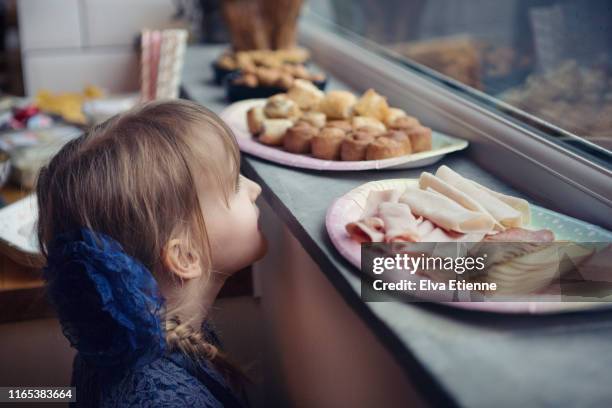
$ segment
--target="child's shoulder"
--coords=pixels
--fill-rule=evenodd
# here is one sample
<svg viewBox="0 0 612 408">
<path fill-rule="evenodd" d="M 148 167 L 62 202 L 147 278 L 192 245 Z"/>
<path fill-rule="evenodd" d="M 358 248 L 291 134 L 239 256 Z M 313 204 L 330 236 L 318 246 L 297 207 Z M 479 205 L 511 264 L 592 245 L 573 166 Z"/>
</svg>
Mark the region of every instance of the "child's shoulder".
<svg viewBox="0 0 612 408">
<path fill-rule="evenodd" d="M 197 407 L 219 407 L 223 406 L 203 383 L 186 368 L 170 357 L 162 357 L 144 366 L 130 370 L 118 382 L 114 384 L 104 397 L 105 401 L 104 406 L 121 407 L 182 407 L 186 406 Z"/>
</svg>

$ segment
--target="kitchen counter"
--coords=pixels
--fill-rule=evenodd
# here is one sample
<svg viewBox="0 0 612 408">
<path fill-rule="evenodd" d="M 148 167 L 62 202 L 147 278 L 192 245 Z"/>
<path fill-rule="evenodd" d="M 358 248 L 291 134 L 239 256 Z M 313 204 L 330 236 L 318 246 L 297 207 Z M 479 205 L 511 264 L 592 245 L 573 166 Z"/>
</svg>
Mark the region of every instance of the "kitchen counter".
<svg viewBox="0 0 612 408">
<path fill-rule="evenodd" d="M 449 155 L 436 165 L 412 170 L 341 172 L 312 171 L 287 167 L 244 155 L 242 172 L 262 185 L 264 198 L 279 219 L 299 242 L 346 304 L 356 314 L 401 367 L 426 401 L 434 405 L 451 404 L 474 407 L 506 406 L 606 406 L 612 401 L 612 389 L 609 385 L 612 368 L 612 311 L 569 313 L 544 316 L 504 315 L 467 311 L 438 304 L 390 302 L 366 303 L 360 297 L 359 271 L 351 265 L 336 251 L 328 237 L 324 224 L 326 211 L 335 199 L 365 182 L 389 178 L 415 178 L 423 171 L 434 171 L 440 164 L 446 164 L 462 174 L 498 191 L 521 195 L 478 167 L 469 157 L 469 150 Z M 226 107 L 223 88 L 212 84 L 211 63 L 222 50 L 221 46 L 190 47 L 186 54 L 183 85 L 184 96 L 199 102 L 218 113 Z M 342 83 L 332 78 L 329 88 L 344 88 Z"/>
</svg>

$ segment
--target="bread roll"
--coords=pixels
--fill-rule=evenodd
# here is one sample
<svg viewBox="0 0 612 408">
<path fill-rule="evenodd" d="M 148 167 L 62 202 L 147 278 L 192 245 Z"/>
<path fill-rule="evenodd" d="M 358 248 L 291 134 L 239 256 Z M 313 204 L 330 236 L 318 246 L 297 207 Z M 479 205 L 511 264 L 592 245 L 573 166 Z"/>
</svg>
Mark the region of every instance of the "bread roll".
<svg viewBox="0 0 612 408">
<path fill-rule="evenodd" d="M 289 74 L 285 73 L 281 73 L 278 79 L 275 84 L 277 87 L 285 89 L 289 89 L 293 86 L 294 82 L 294 77 Z"/>
<path fill-rule="evenodd" d="M 263 121 L 266 119 L 263 110 L 263 106 L 259 106 L 251 108 L 247 112 L 247 122 L 249 131 L 252 135 L 256 135 L 260 133 L 262 129 Z"/>
<path fill-rule="evenodd" d="M 343 142 L 341 146 L 341 160 L 346 161 L 359 161 L 366 160 L 366 153 L 368 145 L 375 140 L 375 136 L 371 132 L 356 131 L 349 134 Z"/>
<path fill-rule="evenodd" d="M 285 135 L 283 143 L 285 149 L 291 153 L 304 154 L 310 153 L 311 149 L 311 139 L 319 133 L 318 129 L 304 122 L 299 122 L 299 123 L 288 129 Z"/>
<path fill-rule="evenodd" d="M 328 119 L 348 119 L 351 115 L 353 106 L 355 105 L 357 99 L 354 94 L 347 91 L 329 91 L 320 103 L 319 108 L 321 112 L 325 113 Z"/>
<path fill-rule="evenodd" d="M 389 125 L 390 129 L 405 130 L 410 129 L 416 127 L 420 125 L 419 121 L 415 117 L 409 116 L 400 116 L 392 121 Z"/>
<path fill-rule="evenodd" d="M 396 130 L 392 130 L 381 135 L 380 138 L 385 137 L 397 141 L 402 146 L 403 150 L 402 155 L 412 153 L 413 150 L 411 140 L 410 138 L 405 132 Z"/>
<path fill-rule="evenodd" d="M 301 79 L 297 79 L 293 82 L 293 86 L 288 90 L 287 95 L 289 98 L 296 102 L 300 109 L 307 110 L 316 109 L 324 98 L 325 94 L 313 84 L 309 81 Z"/>
<path fill-rule="evenodd" d="M 288 119 L 267 119 L 263 121 L 262 130 L 258 139 L 261 143 L 269 145 L 278 146 L 283 144 L 283 140 L 286 132 L 289 128 L 293 126 L 293 122 Z"/>
<path fill-rule="evenodd" d="M 320 112 L 311 111 L 307 111 L 301 116 L 300 120 L 308 123 L 317 128 L 323 128 L 326 124 L 326 117 L 324 113 Z"/>
<path fill-rule="evenodd" d="M 332 120 L 327 122 L 325 127 L 329 127 L 338 128 L 344 131 L 345 132 L 349 132 L 353 130 L 353 128 L 350 122 L 345 120 Z"/>
<path fill-rule="evenodd" d="M 354 111 L 361 116 L 367 116 L 383 121 L 388 113 L 389 107 L 385 98 L 377 93 L 372 89 L 368 89 L 354 106 Z"/>
<path fill-rule="evenodd" d="M 311 149 L 313 156 L 325 160 L 338 160 L 340 156 L 341 145 L 346 137 L 346 133 L 340 129 L 336 128 L 325 128 L 320 131 L 320 133 L 312 138 Z"/>
<path fill-rule="evenodd" d="M 423 126 L 419 126 L 414 128 L 403 131 L 409 136 L 412 145 L 412 149 L 413 153 L 428 151 L 432 149 L 432 133 L 431 129 Z"/>
<path fill-rule="evenodd" d="M 281 73 L 278 70 L 270 68 L 260 67 L 256 69 L 256 74 L 259 80 L 260 85 L 265 86 L 273 86 L 279 81 Z"/>
<path fill-rule="evenodd" d="M 301 114 L 300 108 L 298 106 L 294 101 L 288 98 L 286 94 L 277 94 L 268 98 L 268 99 L 264 108 L 264 114 L 269 118 L 283 118 L 290 119 L 295 121 Z"/>
<path fill-rule="evenodd" d="M 401 109 L 397 108 L 389 108 L 389 109 L 386 116 L 384 120 L 384 123 L 388 126 L 389 126 L 398 118 L 407 116 L 406 112 Z"/>
<path fill-rule="evenodd" d="M 379 136 L 386 132 L 385 131 L 381 131 L 380 128 L 376 128 L 365 126 L 367 127 L 361 127 L 358 129 L 354 130 L 354 132 L 367 133 L 373 136 Z"/>
<path fill-rule="evenodd" d="M 381 132 L 385 132 L 386 128 L 384 124 L 379 120 L 372 117 L 360 116 L 356 116 L 352 118 L 352 125 L 353 129 L 357 130 L 361 128 L 370 128 L 379 130 Z"/>
<path fill-rule="evenodd" d="M 405 150 L 404 146 L 399 142 L 390 138 L 384 137 L 379 137 L 368 145 L 366 152 L 366 160 L 378 160 L 391 158 L 400 156 L 404 154 Z"/>
</svg>

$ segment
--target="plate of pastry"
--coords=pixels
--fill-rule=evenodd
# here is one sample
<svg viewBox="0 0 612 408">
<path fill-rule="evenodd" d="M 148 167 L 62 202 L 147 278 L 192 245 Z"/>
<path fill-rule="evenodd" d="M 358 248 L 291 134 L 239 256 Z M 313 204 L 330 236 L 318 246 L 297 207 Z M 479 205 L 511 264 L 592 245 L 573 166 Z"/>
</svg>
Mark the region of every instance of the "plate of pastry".
<svg viewBox="0 0 612 408">
<path fill-rule="evenodd" d="M 327 79 L 324 74 L 316 72 L 298 64 L 285 64 L 278 67 L 269 68 L 263 67 L 242 70 L 228 75 L 225 80 L 226 94 L 226 98 L 231 102 L 248 99 L 261 98 L 266 98 L 281 93 L 287 92 L 292 86 L 295 80 L 299 79 L 312 82 L 319 90 L 324 90 L 327 84 Z"/>
<path fill-rule="evenodd" d="M 299 65 L 306 64 L 310 56 L 309 51 L 304 48 L 297 47 L 293 48 L 280 50 L 260 50 L 238 51 L 237 52 L 227 51 L 220 55 L 218 59 L 212 63 L 215 82 L 220 85 L 223 84 L 225 77 L 238 71 L 247 70 L 252 70 L 258 68 L 274 68 L 286 65 Z"/>
<path fill-rule="evenodd" d="M 463 176 L 446 166 L 441 166 L 434 174 L 423 172 L 419 179 L 387 179 L 363 184 L 337 199 L 329 208 L 326 217 L 326 228 L 332 242 L 341 255 L 357 268 L 361 268 L 361 244 L 376 243 L 400 244 L 407 243 L 462 243 L 466 245 L 499 244 L 495 249 L 510 252 L 496 255 L 495 262 L 488 266 L 486 275 L 465 275 L 470 282 L 496 283 L 496 293 L 483 293 L 479 301 L 435 300 L 457 307 L 494 312 L 515 313 L 546 313 L 608 306 L 612 296 L 598 296 L 598 301 L 582 301 L 586 297 L 560 298 L 558 280 L 571 275 L 577 266 L 588 266 L 590 271 L 610 275 L 609 263 L 611 251 L 612 233 L 600 227 L 531 204 L 526 200 L 497 192 Z M 427 272 L 412 275 L 407 279 L 440 281 L 440 274 Z M 560 246 L 565 249 L 564 256 L 573 262 L 554 263 Z M 409 296 L 423 297 L 423 293 L 410 293 Z"/>
<path fill-rule="evenodd" d="M 467 141 L 437 132 L 421 124 L 418 119 L 397 108 L 388 105 L 386 98 L 371 89 L 359 97 L 350 92 L 337 90 L 324 92 L 308 81 L 299 79 L 294 81 L 286 93 L 277 94 L 265 99 L 253 99 L 234 103 L 224 110 L 220 115 L 234 131 L 241 151 L 271 161 L 293 167 L 321 170 L 361 170 L 411 168 L 429 165 L 438 161 L 446 154 L 464 149 L 469 145 Z"/>
</svg>

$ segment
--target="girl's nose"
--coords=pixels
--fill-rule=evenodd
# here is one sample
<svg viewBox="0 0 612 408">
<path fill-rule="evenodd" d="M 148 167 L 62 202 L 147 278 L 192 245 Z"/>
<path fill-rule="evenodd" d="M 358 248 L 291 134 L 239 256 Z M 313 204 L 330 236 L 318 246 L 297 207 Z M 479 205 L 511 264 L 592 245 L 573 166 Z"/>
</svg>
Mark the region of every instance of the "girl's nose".
<svg viewBox="0 0 612 408">
<path fill-rule="evenodd" d="M 261 189 L 260 185 L 251 180 L 247 178 L 246 179 L 247 181 L 249 186 L 249 190 L 250 196 L 253 201 L 255 201 L 261 193 L 262 189 Z"/>
</svg>

